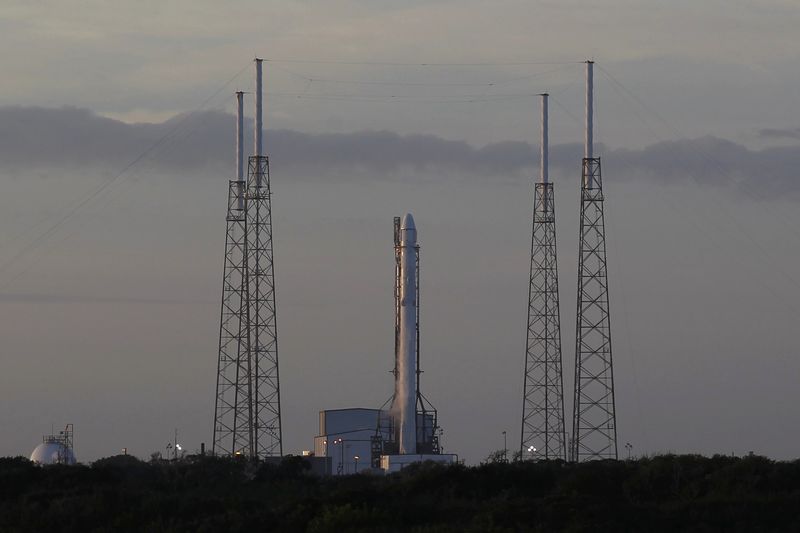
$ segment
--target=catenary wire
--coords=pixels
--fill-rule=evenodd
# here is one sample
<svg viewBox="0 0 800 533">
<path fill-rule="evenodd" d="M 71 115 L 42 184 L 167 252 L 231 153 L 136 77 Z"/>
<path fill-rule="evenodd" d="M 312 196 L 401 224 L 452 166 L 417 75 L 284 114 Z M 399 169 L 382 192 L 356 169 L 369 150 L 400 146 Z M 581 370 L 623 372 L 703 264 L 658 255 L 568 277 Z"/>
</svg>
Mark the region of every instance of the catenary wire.
<svg viewBox="0 0 800 533">
<path fill-rule="evenodd" d="M 45 243 L 53 236 L 79 212 L 97 198 L 105 191 L 113 186 L 118 182 L 125 179 L 130 170 L 142 161 L 152 155 L 173 136 L 177 133 L 186 120 L 190 117 L 192 113 L 187 113 L 171 128 L 162 136 L 135 157 L 110 179 L 103 182 L 94 188 L 79 201 L 71 206 L 64 215 L 60 217 L 39 235 L 0 265 L 0 274 L 4 273 L 22 258 Z M 250 63 L 248 63 L 220 87 L 204 100 L 192 111 L 196 112 L 203 109 L 227 87 L 232 83 L 249 67 Z M 7 287 L 9 283 L 18 278 L 21 273 L 0 284 L 0 289 Z M 23 272 L 28 270 L 29 266 Z"/>
</svg>

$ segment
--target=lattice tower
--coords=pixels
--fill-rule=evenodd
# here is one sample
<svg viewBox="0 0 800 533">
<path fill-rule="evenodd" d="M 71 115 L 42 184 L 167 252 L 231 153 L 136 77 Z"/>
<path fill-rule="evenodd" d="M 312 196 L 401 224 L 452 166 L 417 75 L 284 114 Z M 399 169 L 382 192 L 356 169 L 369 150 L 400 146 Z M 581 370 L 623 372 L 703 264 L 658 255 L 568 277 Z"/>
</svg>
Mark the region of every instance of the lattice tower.
<svg viewBox="0 0 800 533">
<path fill-rule="evenodd" d="M 584 158 L 581 204 L 576 339 L 575 389 L 574 393 L 572 458 L 576 461 L 599 459 L 618 459 L 617 443 L 615 404 L 605 238 L 603 195 L 600 158 Z"/>
<path fill-rule="evenodd" d="M 253 456 L 259 458 L 282 455 L 282 438 L 276 313 L 272 229 L 272 212 L 269 162 L 267 156 L 250 156 L 248 163 L 248 186 L 246 200 L 247 243 L 246 248 L 247 282 L 247 307 L 246 316 L 252 369 L 252 398 Z"/>
<path fill-rule="evenodd" d="M 523 412 L 520 450 L 522 459 L 566 459 L 566 440 L 564 416 L 559 290 L 558 280 L 554 194 L 552 183 L 537 183 L 535 187 L 530 270 Z"/>
</svg>

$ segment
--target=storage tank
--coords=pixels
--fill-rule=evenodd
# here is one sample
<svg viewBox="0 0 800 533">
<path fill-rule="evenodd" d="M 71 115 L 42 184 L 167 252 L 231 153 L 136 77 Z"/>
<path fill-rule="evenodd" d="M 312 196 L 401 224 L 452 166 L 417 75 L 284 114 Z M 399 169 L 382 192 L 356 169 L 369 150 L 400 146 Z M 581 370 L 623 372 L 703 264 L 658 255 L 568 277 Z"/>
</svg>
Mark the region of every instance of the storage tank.
<svg viewBox="0 0 800 533">
<path fill-rule="evenodd" d="M 76 461 L 72 446 L 73 436 L 73 428 L 72 424 L 68 424 L 64 431 L 60 431 L 57 435 L 53 434 L 43 436 L 42 443 L 35 448 L 30 456 L 30 460 L 36 464 L 43 465 L 61 464 L 74 465 Z"/>
</svg>

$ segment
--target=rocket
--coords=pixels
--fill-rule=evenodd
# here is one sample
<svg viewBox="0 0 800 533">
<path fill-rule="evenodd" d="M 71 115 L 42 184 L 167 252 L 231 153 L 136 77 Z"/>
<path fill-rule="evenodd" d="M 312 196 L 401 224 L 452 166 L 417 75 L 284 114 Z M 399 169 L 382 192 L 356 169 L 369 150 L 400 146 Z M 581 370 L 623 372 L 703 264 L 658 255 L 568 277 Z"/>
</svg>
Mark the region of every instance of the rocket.
<svg viewBox="0 0 800 533">
<path fill-rule="evenodd" d="M 417 441 L 416 421 L 417 377 L 417 263 L 418 255 L 417 232 L 412 214 L 406 213 L 402 220 L 400 228 L 400 283 L 399 336 L 398 351 L 396 355 L 397 371 L 395 378 L 395 403 L 396 415 L 399 428 L 399 454 L 415 454 Z"/>
</svg>

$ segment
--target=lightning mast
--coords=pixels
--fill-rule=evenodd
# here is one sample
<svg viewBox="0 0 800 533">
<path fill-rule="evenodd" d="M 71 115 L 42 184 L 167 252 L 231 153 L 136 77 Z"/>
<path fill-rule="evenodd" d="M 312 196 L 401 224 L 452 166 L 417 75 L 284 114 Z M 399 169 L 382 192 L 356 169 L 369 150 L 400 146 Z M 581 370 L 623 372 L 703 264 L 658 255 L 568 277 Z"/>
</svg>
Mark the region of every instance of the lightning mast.
<svg viewBox="0 0 800 533">
<path fill-rule="evenodd" d="M 272 230 L 270 177 L 268 157 L 262 154 L 262 60 L 256 58 L 254 155 L 249 157 L 247 179 L 244 178 L 243 119 L 243 93 L 237 92 L 236 167 L 236 180 L 229 183 L 226 239 L 214 431 L 213 453 L 219 455 L 242 455 L 251 459 L 261 459 L 272 456 L 282 456 L 282 440 Z"/>
<path fill-rule="evenodd" d="M 246 453 L 252 448 L 248 410 L 249 402 L 248 388 L 249 374 L 247 363 L 246 321 L 242 319 L 246 304 L 246 273 L 245 256 L 246 240 L 245 191 L 246 187 L 243 176 L 243 91 L 236 92 L 237 103 L 236 144 L 236 179 L 229 181 L 226 221 L 226 237 L 223 276 L 223 285 L 221 310 L 214 429 L 212 454 L 231 455 Z"/>
<path fill-rule="evenodd" d="M 535 184 L 532 224 L 532 233 L 524 388 L 520 452 L 523 459 L 566 459 L 566 443 L 564 413 L 559 293 L 558 288 L 554 191 L 548 175 L 548 94 L 541 94 L 541 135 L 540 182 Z"/>
<path fill-rule="evenodd" d="M 618 458 L 608 290 L 601 162 L 593 153 L 593 61 L 586 61 L 586 114 L 585 153 L 582 164 L 580 232 L 578 278 L 573 423 L 571 458 L 575 461 Z"/>
<path fill-rule="evenodd" d="M 262 59 L 255 59 L 256 72 L 254 154 L 249 158 L 246 203 L 247 242 L 246 246 L 247 308 L 246 312 L 249 359 L 251 363 L 252 408 L 251 425 L 253 433 L 253 444 L 250 457 L 261 458 L 272 456 L 282 456 L 282 439 L 274 272 L 273 253 L 270 174 L 268 157 L 262 153 Z"/>
</svg>

